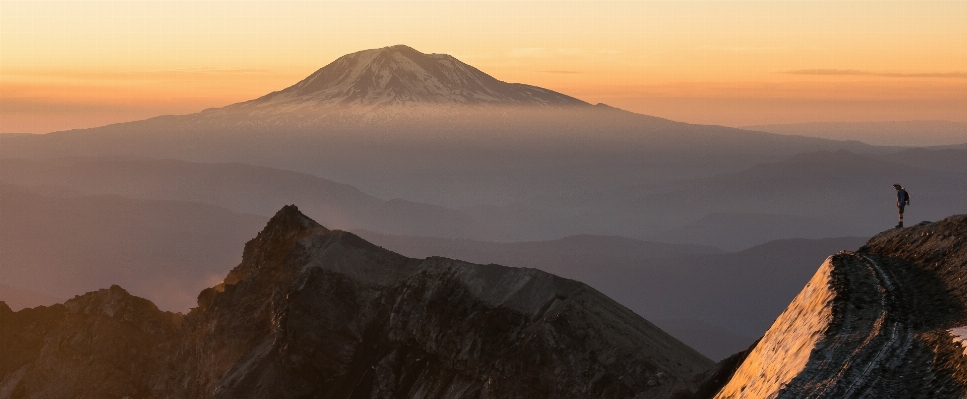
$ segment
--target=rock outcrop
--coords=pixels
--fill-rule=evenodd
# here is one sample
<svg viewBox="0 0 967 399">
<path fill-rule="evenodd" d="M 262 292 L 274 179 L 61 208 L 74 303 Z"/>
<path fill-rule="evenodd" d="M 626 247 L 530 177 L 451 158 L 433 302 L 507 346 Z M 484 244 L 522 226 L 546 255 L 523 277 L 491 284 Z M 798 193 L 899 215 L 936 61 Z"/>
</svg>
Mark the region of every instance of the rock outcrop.
<svg viewBox="0 0 967 399">
<path fill-rule="evenodd" d="M 257 237 L 246 244 L 242 263 L 230 272 L 222 283 L 199 294 L 198 306 L 185 316 L 159 311 L 151 302 L 131 296 L 118 287 L 78 296 L 64 304 L 14 312 L 0 305 L 0 399 L 25 397 L 64 398 L 126 397 L 137 398 L 494 398 L 663 397 L 671 387 L 712 366 L 712 362 L 643 319 L 586 285 L 535 270 L 473 264 L 444 258 L 410 259 L 375 246 L 352 234 L 326 229 L 301 214 L 293 205 L 279 211 Z"/>
<path fill-rule="evenodd" d="M 938 223 L 923 223 L 911 228 L 890 230 L 874 237 L 858 252 L 842 252 L 828 258 L 813 278 L 736 369 L 714 398 L 963 398 L 967 393 L 967 354 L 960 339 L 955 336 L 958 327 L 967 325 L 967 216 L 950 217 Z"/>
<path fill-rule="evenodd" d="M 176 346 L 181 315 L 161 311 L 148 300 L 132 296 L 118 286 L 112 287 L 73 298 L 61 304 L 12 312 L 4 305 L 0 305 L 0 398 L 97 398 L 152 397 L 154 393 L 165 391 L 168 370 L 172 365 L 165 360 Z"/>
</svg>

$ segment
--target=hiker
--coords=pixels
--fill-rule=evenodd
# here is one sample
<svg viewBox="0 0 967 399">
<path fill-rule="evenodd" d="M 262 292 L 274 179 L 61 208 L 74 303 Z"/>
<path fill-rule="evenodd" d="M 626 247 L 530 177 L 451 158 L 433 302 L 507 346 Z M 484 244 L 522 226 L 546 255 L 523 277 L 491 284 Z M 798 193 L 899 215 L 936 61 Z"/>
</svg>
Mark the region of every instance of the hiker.
<svg viewBox="0 0 967 399">
<path fill-rule="evenodd" d="M 910 204 L 910 196 L 902 186 L 898 184 L 893 184 L 893 186 L 897 192 L 897 204 L 899 216 L 899 222 L 895 228 L 903 228 L 903 218 L 904 210 L 905 206 Z"/>
</svg>

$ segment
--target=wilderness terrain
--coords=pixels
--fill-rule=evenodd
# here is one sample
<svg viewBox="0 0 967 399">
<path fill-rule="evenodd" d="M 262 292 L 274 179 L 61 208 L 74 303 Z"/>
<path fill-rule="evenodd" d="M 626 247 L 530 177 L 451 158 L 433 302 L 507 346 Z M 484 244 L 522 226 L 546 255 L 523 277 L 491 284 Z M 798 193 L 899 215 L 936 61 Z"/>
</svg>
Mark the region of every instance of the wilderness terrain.
<svg viewBox="0 0 967 399">
<path fill-rule="evenodd" d="M 348 232 L 328 230 L 303 215 L 292 205 L 277 212 L 257 237 L 246 244 L 242 262 L 221 283 L 200 292 L 197 306 L 185 315 L 161 311 L 149 301 L 130 295 L 118 285 L 78 296 L 62 304 L 13 312 L 0 301 L 0 397 L 181 397 L 186 398 L 305 397 L 485 398 L 490 397 L 654 397 L 714 363 L 637 315 L 584 284 L 535 270 L 476 264 L 436 257 L 423 259 L 408 258 L 380 248 Z"/>
</svg>

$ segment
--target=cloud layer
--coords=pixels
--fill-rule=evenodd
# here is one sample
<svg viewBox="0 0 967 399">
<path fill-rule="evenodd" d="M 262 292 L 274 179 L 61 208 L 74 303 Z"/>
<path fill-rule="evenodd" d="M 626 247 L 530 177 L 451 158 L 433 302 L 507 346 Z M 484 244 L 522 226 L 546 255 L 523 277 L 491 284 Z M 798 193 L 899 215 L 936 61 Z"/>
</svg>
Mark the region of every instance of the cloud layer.
<svg viewBox="0 0 967 399">
<path fill-rule="evenodd" d="M 786 71 L 787 74 L 805 75 L 840 76 L 864 76 L 885 77 L 908 78 L 957 78 L 962 79 L 967 78 L 967 72 L 928 73 L 899 73 L 879 72 L 858 70 L 846 69 L 802 69 Z"/>
</svg>

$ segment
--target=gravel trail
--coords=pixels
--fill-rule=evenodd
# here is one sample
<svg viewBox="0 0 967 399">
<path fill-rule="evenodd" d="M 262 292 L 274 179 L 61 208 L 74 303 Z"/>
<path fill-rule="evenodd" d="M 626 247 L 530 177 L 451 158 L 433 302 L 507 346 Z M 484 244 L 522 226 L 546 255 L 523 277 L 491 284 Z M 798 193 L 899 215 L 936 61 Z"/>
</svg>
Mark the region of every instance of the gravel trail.
<svg viewBox="0 0 967 399">
<path fill-rule="evenodd" d="M 830 257 L 810 283 L 779 318 L 716 398 L 777 398 L 782 399 L 849 398 L 963 398 L 963 390 L 947 370 L 935 365 L 939 350 L 935 336 L 945 327 L 943 314 L 951 299 L 943 284 L 938 284 L 931 274 L 899 259 L 871 254 L 844 251 Z M 808 361 L 801 360 L 808 352 Z"/>
</svg>

